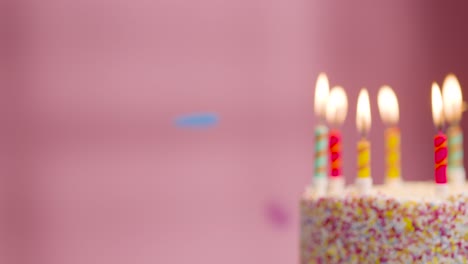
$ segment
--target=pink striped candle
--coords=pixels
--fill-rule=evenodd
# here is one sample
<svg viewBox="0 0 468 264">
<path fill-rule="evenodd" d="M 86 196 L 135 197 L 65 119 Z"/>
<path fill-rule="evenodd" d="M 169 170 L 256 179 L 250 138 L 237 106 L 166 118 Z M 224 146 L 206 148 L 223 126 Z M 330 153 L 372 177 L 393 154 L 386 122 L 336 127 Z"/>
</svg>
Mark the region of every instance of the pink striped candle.
<svg viewBox="0 0 468 264">
<path fill-rule="evenodd" d="M 447 182 L 447 174 L 446 176 L 447 166 L 448 155 L 447 146 L 447 139 L 446 135 L 442 132 L 440 132 L 435 136 L 434 140 L 435 160 L 435 183 L 438 184 L 446 184 Z"/>
</svg>

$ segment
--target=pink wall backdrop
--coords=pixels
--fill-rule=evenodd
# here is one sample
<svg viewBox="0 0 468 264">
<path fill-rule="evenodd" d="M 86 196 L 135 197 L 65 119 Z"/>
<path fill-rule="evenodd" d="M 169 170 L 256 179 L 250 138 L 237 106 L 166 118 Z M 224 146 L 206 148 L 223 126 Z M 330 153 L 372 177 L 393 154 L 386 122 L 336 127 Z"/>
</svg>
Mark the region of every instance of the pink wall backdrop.
<svg viewBox="0 0 468 264">
<path fill-rule="evenodd" d="M 370 90 L 373 121 L 371 133 L 373 175 L 378 183 L 383 179 L 383 126 L 377 113 L 376 94 L 382 84 L 392 85 L 399 96 L 403 139 L 403 177 L 414 180 L 432 180 L 432 141 L 433 129 L 430 108 L 430 85 L 433 80 L 441 81 L 448 72 L 456 73 L 468 97 L 468 39 L 466 33 L 466 5 L 458 2 L 394 1 L 386 3 L 365 1 L 242 0 L 238 1 L 126 0 L 22 0 L 9 5 L 2 20 L 6 26 L 5 41 L 2 77 L 6 103 L 0 107 L 6 125 L 5 160 L 12 172 L 4 173 L 6 198 L 0 204 L 10 231 L 3 241 L 8 252 L 3 255 L 24 263 L 46 264 L 123 263 L 151 264 L 208 263 L 298 263 L 298 200 L 312 174 L 314 116 L 312 110 L 314 82 L 320 70 L 327 72 L 333 85 L 342 85 L 347 90 L 351 107 L 344 127 L 344 172 L 348 183 L 354 179 L 356 130 L 355 125 L 355 105 L 359 88 L 366 87 Z M 182 129 L 174 125 L 175 117 L 192 112 L 213 112 L 219 115 L 218 125 L 203 129 Z"/>
</svg>

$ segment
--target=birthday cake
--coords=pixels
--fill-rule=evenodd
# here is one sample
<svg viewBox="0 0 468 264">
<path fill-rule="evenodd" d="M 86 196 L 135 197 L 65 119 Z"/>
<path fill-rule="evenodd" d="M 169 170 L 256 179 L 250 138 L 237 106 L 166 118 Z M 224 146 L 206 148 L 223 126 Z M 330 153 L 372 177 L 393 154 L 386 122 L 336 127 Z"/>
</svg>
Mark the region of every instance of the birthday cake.
<svg viewBox="0 0 468 264">
<path fill-rule="evenodd" d="M 444 80 L 444 96 L 435 82 L 432 87 L 432 98 L 433 120 L 438 131 L 434 138 L 434 182 L 406 182 L 402 180 L 400 170 L 400 131 L 398 127 L 398 103 L 395 93 L 387 86 L 380 89 L 378 99 L 379 110 L 383 121 L 388 127 L 385 133 L 386 149 L 385 154 L 386 166 L 385 185 L 373 186 L 370 165 L 370 142 L 366 137 L 369 132 L 371 119 L 368 90 L 362 89 L 358 97 L 356 123 L 361 138 L 357 143 L 356 158 L 357 162 L 356 179 L 353 185 L 345 187 L 342 174 L 341 135 L 339 128 L 346 116 L 347 106 L 346 94 L 342 87 L 334 87 L 328 95 L 328 80 L 322 73 L 317 82 L 315 110 L 319 117 L 324 115 L 332 129 L 328 130 L 323 123 L 317 126 L 315 132 L 315 156 L 313 184 L 307 189 L 300 202 L 301 223 L 301 232 L 300 239 L 302 264 L 319 263 L 468 263 L 468 186 L 465 180 L 465 170 L 463 166 L 463 137 L 460 126 L 462 99 L 460 86 L 455 76 L 450 75 Z M 445 134 L 444 122 L 449 123 L 448 138 Z"/>
<path fill-rule="evenodd" d="M 371 194 L 364 196 L 360 195 L 351 187 L 346 188 L 343 196 L 316 196 L 310 193 L 304 194 L 301 201 L 301 264 L 318 263 L 468 263 L 468 196 L 461 191 L 468 186 L 451 187 L 449 190 L 452 195 L 443 199 L 435 195 L 433 182 L 406 182 L 397 187 L 383 186 L 374 186 Z"/>
</svg>

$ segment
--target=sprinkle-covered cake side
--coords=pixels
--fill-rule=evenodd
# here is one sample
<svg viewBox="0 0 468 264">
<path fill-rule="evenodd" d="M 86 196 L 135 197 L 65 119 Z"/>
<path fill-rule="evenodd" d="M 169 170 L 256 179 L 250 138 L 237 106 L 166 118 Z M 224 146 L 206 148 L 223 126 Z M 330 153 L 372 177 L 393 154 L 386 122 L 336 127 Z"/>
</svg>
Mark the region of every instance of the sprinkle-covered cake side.
<svg viewBox="0 0 468 264">
<path fill-rule="evenodd" d="M 444 201 L 401 201 L 381 194 L 370 196 L 325 197 L 315 198 L 304 196 L 301 201 L 301 264 L 320 263 L 468 263 L 468 196 L 456 196 Z"/>
</svg>

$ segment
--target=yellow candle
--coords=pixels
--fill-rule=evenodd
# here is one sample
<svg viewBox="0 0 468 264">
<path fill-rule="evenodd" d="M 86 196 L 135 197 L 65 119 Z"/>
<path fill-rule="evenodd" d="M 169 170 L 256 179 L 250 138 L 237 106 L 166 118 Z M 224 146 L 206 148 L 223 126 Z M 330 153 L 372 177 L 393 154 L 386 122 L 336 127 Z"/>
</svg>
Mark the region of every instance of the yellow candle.
<svg viewBox="0 0 468 264">
<path fill-rule="evenodd" d="M 356 125 L 362 137 L 357 144 L 357 177 L 356 184 L 362 195 L 368 193 L 372 186 L 371 169 L 370 163 L 371 159 L 370 143 L 366 137 L 370 130 L 371 124 L 371 116 L 369 95 L 366 89 L 362 89 L 359 94 L 358 98 L 356 120 Z"/>
<path fill-rule="evenodd" d="M 401 179 L 400 160 L 400 131 L 398 127 L 399 115 L 399 111 L 398 100 L 395 93 L 390 86 L 385 85 L 380 88 L 378 95 L 378 104 L 380 115 L 382 120 L 388 127 L 385 132 L 385 147 L 386 153 L 385 157 L 386 165 L 386 182 L 390 183 L 393 182 L 397 182 Z"/>
<path fill-rule="evenodd" d="M 386 175 L 387 179 L 399 179 L 401 174 L 400 173 L 400 130 L 396 127 L 388 128 L 385 133 L 386 143 Z"/>
<path fill-rule="evenodd" d="M 359 142 L 358 140 L 357 148 L 358 156 L 357 160 L 358 162 L 358 166 L 357 177 L 360 178 L 368 178 L 371 176 L 370 161 L 370 142 L 364 138 L 362 138 Z"/>
</svg>

